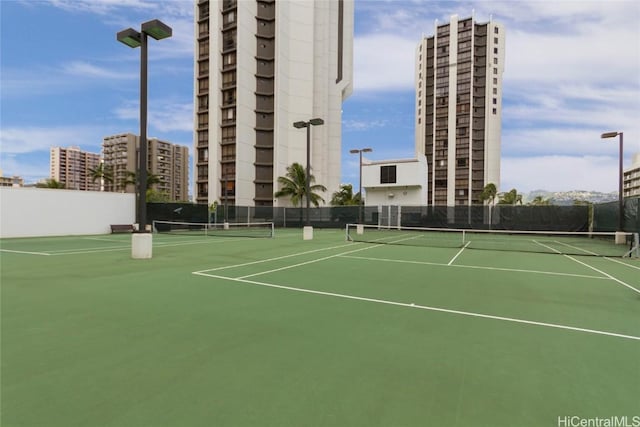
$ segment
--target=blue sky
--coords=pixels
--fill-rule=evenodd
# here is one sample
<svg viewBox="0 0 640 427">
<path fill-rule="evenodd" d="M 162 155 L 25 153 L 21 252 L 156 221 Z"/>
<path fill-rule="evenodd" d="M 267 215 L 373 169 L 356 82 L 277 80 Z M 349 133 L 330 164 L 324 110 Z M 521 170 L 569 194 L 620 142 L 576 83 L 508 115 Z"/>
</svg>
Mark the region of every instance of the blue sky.
<svg viewBox="0 0 640 427">
<path fill-rule="evenodd" d="M 624 131 L 625 168 L 630 166 L 632 153 L 640 151 L 640 3 L 634 0 L 590 1 L 389 1 L 355 0 L 354 93 L 343 105 L 343 144 L 342 181 L 358 184 L 358 157 L 347 152 L 353 148 L 372 147 L 375 151 L 366 157 L 374 160 L 414 157 L 414 49 L 423 35 L 433 35 L 436 20 L 442 23 L 454 14 L 483 22 L 494 18 L 506 27 L 506 63 L 504 81 L 501 189 L 525 192 L 538 189 L 617 191 L 618 140 L 600 140 L 602 131 Z M 117 31 L 158 17 L 174 29 L 173 38 L 149 44 L 149 135 L 192 147 L 193 39 L 192 0 L 159 1 L 149 0 L 1 0 L 0 123 L 0 167 L 4 176 L 20 175 L 29 183 L 49 176 L 49 147 L 76 145 L 87 151 L 100 152 L 102 137 L 123 132 L 138 133 L 139 50 L 130 49 L 114 40 Z"/>
</svg>

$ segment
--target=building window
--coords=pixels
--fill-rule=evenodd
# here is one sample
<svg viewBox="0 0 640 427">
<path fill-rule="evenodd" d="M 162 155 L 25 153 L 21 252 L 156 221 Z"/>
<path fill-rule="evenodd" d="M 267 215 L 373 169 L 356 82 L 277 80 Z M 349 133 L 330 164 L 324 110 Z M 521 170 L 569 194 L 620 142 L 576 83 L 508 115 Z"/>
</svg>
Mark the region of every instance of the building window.
<svg viewBox="0 0 640 427">
<path fill-rule="evenodd" d="M 497 68 L 493 68 L 493 74 L 497 74 Z"/>
<path fill-rule="evenodd" d="M 493 94 L 497 94 L 497 88 L 494 87 L 493 90 Z"/>
<path fill-rule="evenodd" d="M 224 15 L 223 16 L 223 21 L 224 25 L 227 25 L 235 23 L 235 13 L 234 11 L 230 11 L 230 12 Z"/>
<path fill-rule="evenodd" d="M 198 79 L 198 83 L 199 91 L 200 93 L 208 91 L 209 87 L 209 82 L 208 78 L 201 78 L 203 79 Z"/>
<path fill-rule="evenodd" d="M 199 41 L 199 55 L 203 56 L 208 54 L 209 52 L 209 40 L 207 39 L 205 40 Z"/>
<path fill-rule="evenodd" d="M 494 43 L 497 44 L 498 44 L 498 39 L 496 36 L 494 39 Z"/>
<path fill-rule="evenodd" d="M 497 114 L 497 109 L 495 108 L 493 108 L 492 112 L 494 115 Z"/>
<path fill-rule="evenodd" d="M 232 66 L 236 64 L 236 56 L 235 52 L 231 52 L 233 53 L 228 53 L 223 55 L 223 64 L 225 67 L 228 66 Z"/>
<path fill-rule="evenodd" d="M 494 47 L 494 54 L 498 54 L 498 48 L 496 47 Z"/>
<path fill-rule="evenodd" d="M 396 183 L 396 165 L 391 165 L 393 166 L 381 166 L 380 171 L 380 182 L 381 184 L 392 183 Z"/>
<path fill-rule="evenodd" d="M 497 103 L 497 99 L 496 98 L 492 98 L 494 99 L 492 100 L 494 105 L 498 104 Z"/>
<path fill-rule="evenodd" d="M 222 128 L 222 141 L 223 143 L 227 143 L 234 142 L 235 140 L 236 132 L 236 128 L 233 126 L 228 126 L 230 127 L 226 127 Z"/>
<path fill-rule="evenodd" d="M 494 33 L 497 34 L 499 33 L 499 31 L 498 27 L 495 27 L 494 29 Z"/>
<path fill-rule="evenodd" d="M 493 62 L 494 64 L 498 64 L 498 58 L 493 58 Z"/>
<path fill-rule="evenodd" d="M 204 74 L 208 74 L 209 70 L 209 63 L 206 59 L 205 61 L 200 61 L 198 62 L 198 66 L 199 74 L 203 75 Z"/>
<path fill-rule="evenodd" d="M 198 96 L 198 104 L 200 109 L 208 109 L 208 95 L 201 95 L 203 96 Z"/>
<path fill-rule="evenodd" d="M 236 155 L 236 146 L 234 145 L 225 145 L 221 147 L 221 160 L 223 161 L 230 160 L 234 160 Z"/>
<path fill-rule="evenodd" d="M 498 84 L 497 78 L 493 78 L 493 84 Z"/>
<path fill-rule="evenodd" d="M 198 149 L 198 161 L 201 162 L 207 162 L 208 160 L 208 148 Z"/>
</svg>

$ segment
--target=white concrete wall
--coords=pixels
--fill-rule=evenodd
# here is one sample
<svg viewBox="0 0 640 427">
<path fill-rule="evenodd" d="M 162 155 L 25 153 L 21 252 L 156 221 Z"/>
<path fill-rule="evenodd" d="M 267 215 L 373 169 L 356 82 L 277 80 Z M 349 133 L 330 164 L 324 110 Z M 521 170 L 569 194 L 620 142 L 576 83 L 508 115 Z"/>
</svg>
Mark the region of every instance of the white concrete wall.
<svg viewBox="0 0 640 427">
<path fill-rule="evenodd" d="M 135 194 L 127 193 L 120 193 L 31 188 L 17 188 L 1 187 L 0 192 L 0 238 L 21 237 L 110 234 L 110 224 L 133 224 L 135 220 Z"/>
<path fill-rule="evenodd" d="M 487 28 L 487 64 L 485 108 L 486 117 L 485 138 L 485 184 L 494 183 L 500 192 L 501 168 L 500 164 L 501 154 L 501 128 L 503 75 L 505 68 L 506 39 L 504 26 L 495 22 L 491 22 Z M 494 48 L 498 48 L 498 53 L 494 55 Z M 493 94 L 493 88 L 497 88 L 497 94 Z M 496 98 L 497 104 L 493 105 L 493 98 Z M 497 84 L 492 83 L 494 78 L 497 78 Z M 496 115 L 492 113 L 493 108 L 496 108 Z M 494 59 L 497 59 L 497 64 L 494 64 Z M 498 33 L 495 33 L 497 27 Z"/>
<path fill-rule="evenodd" d="M 384 205 L 428 205 L 427 172 L 427 166 L 426 157 L 419 155 L 416 159 L 380 161 L 367 163 L 363 162 L 362 173 L 362 185 L 365 191 L 365 205 L 369 206 Z M 396 165 L 396 184 L 380 184 L 380 167 Z"/>
</svg>

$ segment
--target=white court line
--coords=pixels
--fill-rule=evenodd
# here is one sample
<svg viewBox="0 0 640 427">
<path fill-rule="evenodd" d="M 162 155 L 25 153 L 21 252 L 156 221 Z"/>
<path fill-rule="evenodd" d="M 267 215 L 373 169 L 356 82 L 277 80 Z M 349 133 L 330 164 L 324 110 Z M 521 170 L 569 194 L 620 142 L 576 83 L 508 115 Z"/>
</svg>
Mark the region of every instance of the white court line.
<svg viewBox="0 0 640 427">
<path fill-rule="evenodd" d="M 277 257 L 267 259 L 232 265 L 219 267 L 211 269 L 202 270 L 196 273 L 201 273 L 213 271 L 217 271 L 232 268 L 258 264 L 271 261 L 284 259 L 331 249 L 338 249 L 344 247 L 360 244 L 358 241 L 331 247 L 323 248 Z M 344 252 L 321 258 L 280 268 L 261 272 L 245 276 L 241 278 L 251 277 L 301 266 L 332 258 L 338 257 L 345 254 L 356 252 L 373 248 L 380 246 L 380 244 L 374 244 L 374 245 L 350 251 Z M 416 238 L 415 236 L 409 237 L 393 241 L 393 243 L 409 240 Z M 388 237 L 383 238 L 388 240 Z"/>
<path fill-rule="evenodd" d="M 80 249 L 72 249 L 53 251 L 49 254 L 53 256 L 74 255 L 93 253 L 110 252 L 124 250 L 130 250 L 132 245 L 128 244 L 126 246 L 108 247 L 97 248 L 99 247 Z M 199 244 L 218 243 L 241 240 L 239 239 L 213 240 L 209 238 L 208 239 L 195 241 L 183 241 L 174 243 L 156 242 L 152 243 L 154 248 L 159 248 Z"/>
<path fill-rule="evenodd" d="M 590 255 L 598 255 L 597 253 L 581 248 L 562 242 L 556 241 L 553 242 L 555 243 L 566 246 L 570 248 L 575 249 Z"/>
<path fill-rule="evenodd" d="M 51 253 L 37 252 L 24 251 L 12 250 L 4 249 L 0 249 L 0 252 L 18 253 L 22 254 L 37 255 L 49 256 L 52 255 Z"/>
<path fill-rule="evenodd" d="M 314 253 L 326 250 L 335 249 L 353 245 L 355 243 L 348 243 L 337 246 L 323 248 L 302 252 L 271 258 L 255 261 L 238 264 L 229 265 L 205 270 L 201 270 L 194 273 L 201 273 L 213 271 L 216 271 L 233 268 L 240 267 L 257 264 L 294 257 L 307 254 Z"/>
<path fill-rule="evenodd" d="M 239 277 L 238 279 L 246 279 L 246 278 L 275 272 L 293 268 L 318 262 L 333 258 L 339 257 L 343 255 L 375 248 L 377 246 L 367 246 L 361 248 L 324 257 L 300 263 L 279 268 L 261 272 L 251 274 Z"/>
<path fill-rule="evenodd" d="M 467 247 L 471 242 L 470 241 L 466 243 L 455 256 L 451 259 L 447 265 L 451 265 L 455 260 Z"/>
<path fill-rule="evenodd" d="M 343 256 L 346 258 L 359 259 L 363 260 L 402 263 L 437 266 L 448 267 L 476 269 L 498 271 L 526 273 L 563 276 L 582 278 L 604 280 L 608 280 L 608 278 L 600 276 L 583 275 L 579 274 L 531 270 L 494 267 L 466 265 L 452 265 L 448 264 L 423 261 L 415 261 L 391 259 L 354 256 Z"/>
<path fill-rule="evenodd" d="M 599 273 L 604 275 L 609 278 L 630 289 L 640 294 L 640 290 L 609 274 L 592 266 L 587 264 L 572 257 L 568 255 L 564 255 L 568 258 L 593 270 Z"/>
<path fill-rule="evenodd" d="M 590 265 L 578 260 L 571 256 L 565 254 L 561 254 L 565 257 L 573 261 L 589 268 L 622 285 L 640 294 L 640 290 L 626 283 L 621 280 L 616 278 L 609 274 Z M 534 240 L 534 242 L 559 254 L 562 253 L 549 246 L 543 244 Z"/>
<path fill-rule="evenodd" d="M 613 258 L 605 257 L 605 259 L 609 260 L 609 261 L 621 264 L 631 268 L 640 270 L 640 266 L 635 266 L 628 263 L 623 262 L 619 260 Z"/>
<path fill-rule="evenodd" d="M 523 324 L 553 328 L 621 338 L 640 341 L 640 336 L 635 336 L 597 330 L 543 322 L 477 313 L 429 306 L 416 305 L 412 303 L 404 303 L 378 299 L 362 297 L 351 295 L 313 290 L 292 287 L 250 280 L 207 274 L 200 272 L 193 272 L 193 274 L 219 279 L 227 280 L 249 284 L 293 291 L 346 299 L 370 302 L 416 309 L 480 318 Z"/>
</svg>

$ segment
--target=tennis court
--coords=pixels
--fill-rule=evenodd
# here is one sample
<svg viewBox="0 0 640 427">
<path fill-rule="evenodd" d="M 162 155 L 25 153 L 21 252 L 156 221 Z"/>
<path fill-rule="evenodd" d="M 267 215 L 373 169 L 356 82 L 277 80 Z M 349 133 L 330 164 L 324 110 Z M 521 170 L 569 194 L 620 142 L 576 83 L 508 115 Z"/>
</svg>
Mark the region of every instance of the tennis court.
<svg viewBox="0 0 640 427">
<path fill-rule="evenodd" d="M 131 260 L 130 235 L 13 239 L 0 240 L 2 276 L 2 426 L 558 426 L 563 417 L 598 418 L 626 417 L 630 424 L 640 413 L 640 260 L 631 258 L 477 249 L 471 245 L 459 247 L 404 245 L 399 235 L 386 242 L 349 242 L 343 230 L 315 230 L 314 240 L 302 241 L 302 230 L 276 229 L 274 238 L 155 234 L 152 260 Z"/>
</svg>

